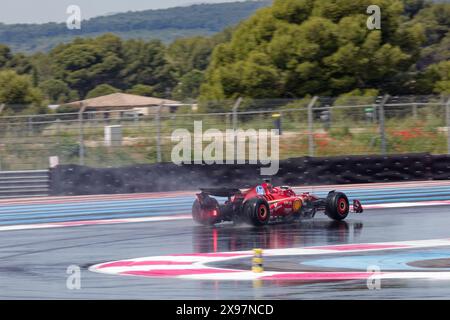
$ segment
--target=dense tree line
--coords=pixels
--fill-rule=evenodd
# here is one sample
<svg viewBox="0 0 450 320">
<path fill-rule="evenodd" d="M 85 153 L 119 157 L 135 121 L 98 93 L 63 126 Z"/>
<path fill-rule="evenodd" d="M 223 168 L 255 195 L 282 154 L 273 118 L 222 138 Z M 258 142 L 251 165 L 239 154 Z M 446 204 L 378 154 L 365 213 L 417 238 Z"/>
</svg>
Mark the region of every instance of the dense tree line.
<svg viewBox="0 0 450 320">
<path fill-rule="evenodd" d="M 435 4 L 422 0 L 275 0 L 272 7 L 261 9 L 237 28 L 229 42 L 218 45 L 215 49 L 201 89 L 201 100 L 211 100 L 244 96 L 256 98 L 285 98 L 300 97 L 310 94 L 335 96 L 342 94 L 372 92 L 398 94 L 450 93 L 449 79 L 450 4 L 441 3 Z M 368 5 L 378 4 L 381 9 L 381 30 L 370 30 L 365 26 L 368 16 L 365 11 Z"/>
<path fill-rule="evenodd" d="M 227 29 L 211 37 L 180 38 L 167 46 L 158 40 L 124 40 L 113 34 L 107 34 L 94 38 L 78 38 L 67 44 L 60 44 L 48 53 L 38 53 L 27 56 L 21 53 L 14 53 L 5 45 L 0 45 L 0 80 L 4 80 L 0 89 L 0 103 L 4 103 L 7 107 L 3 112 L 27 112 L 46 111 L 41 105 L 52 104 L 62 104 L 80 99 L 93 97 L 116 92 L 126 92 L 134 94 L 184 100 L 197 98 L 200 86 L 204 79 L 203 75 L 208 65 L 211 54 L 216 45 L 229 40 L 231 36 L 231 29 Z M 26 105 L 33 105 L 33 107 L 23 110 Z M 16 89 L 22 85 L 21 91 Z"/>
<path fill-rule="evenodd" d="M 94 38 L 78 38 L 69 43 L 60 44 L 47 53 L 41 52 L 29 55 L 13 52 L 5 45 L 0 45 L 0 104 L 6 104 L 3 113 L 34 112 L 46 112 L 46 104 L 59 104 L 116 92 L 123 92 L 182 100 L 199 99 L 205 101 L 234 98 L 238 96 L 253 98 L 290 98 L 316 94 L 332 96 L 366 96 L 384 93 L 397 94 L 450 94 L 450 4 L 435 4 L 422 0 L 275 0 L 273 6 L 261 9 L 254 15 L 235 27 L 228 28 L 213 36 L 198 36 L 178 39 L 169 44 L 156 40 L 123 39 L 111 33 Z M 382 30 L 367 30 L 365 9 L 370 4 L 378 4 L 382 9 Z"/>
</svg>

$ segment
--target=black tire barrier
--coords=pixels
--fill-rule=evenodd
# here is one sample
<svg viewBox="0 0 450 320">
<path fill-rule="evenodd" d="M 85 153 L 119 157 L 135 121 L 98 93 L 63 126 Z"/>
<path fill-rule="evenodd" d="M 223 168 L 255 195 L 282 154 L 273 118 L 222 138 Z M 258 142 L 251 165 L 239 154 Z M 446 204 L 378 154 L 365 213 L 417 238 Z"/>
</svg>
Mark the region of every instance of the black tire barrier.
<svg viewBox="0 0 450 320">
<path fill-rule="evenodd" d="M 450 180 L 450 155 L 435 155 L 437 156 L 433 156 L 433 160 L 431 170 L 433 173 L 433 180 Z"/>
<path fill-rule="evenodd" d="M 145 164 L 114 168 L 91 168 L 86 166 L 72 165 L 60 165 L 50 170 L 50 195 L 85 195 L 154 192 L 189 190 L 196 190 L 200 187 L 215 187 L 220 186 L 234 188 L 246 188 L 261 182 L 264 178 L 260 173 L 260 165 L 251 164 L 215 165 L 186 165 L 178 166 L 172 163 L 162 163 L 158 164 Z M 346 156 L 336 157 L 309 157 L 293 158 L 280 161 L 280 169 L 276 175 L 271 177 L 273 185 L 313 185 L 387 182 L 450 179 L 450 155 L 433 155 L 422 153 L 418 154 Z"/>
</svg>

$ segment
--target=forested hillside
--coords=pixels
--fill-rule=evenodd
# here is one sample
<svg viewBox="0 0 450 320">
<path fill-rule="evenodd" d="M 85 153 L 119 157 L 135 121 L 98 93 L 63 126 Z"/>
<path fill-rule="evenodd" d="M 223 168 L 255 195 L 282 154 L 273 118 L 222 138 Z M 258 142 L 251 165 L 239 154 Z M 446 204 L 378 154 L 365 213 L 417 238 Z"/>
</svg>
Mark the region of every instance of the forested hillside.
<svg viewBox="0 0 450 320">
<path fill-rule="evenodd" d="M 65 23 L 25 24 L 6 25 L 0 23 L 0 43 L 6 44 L 14 51 L 28 52 L 47 51 L 62 42 L 68 42 L 78 36 L 87 37 L 94 37 L 109 32 L 114 33 L 125 39 L 135 38 L 146 39 L 159 39 L 165 42 L 169 42 L 179 37 L 186 36 L 211 35 L 237 23 L 249 16 L 259 8 L 270 5 L 271 0 L 252 1 L 212 4 L 203 4 L 165 9 L 129 12 L 93 18 L 82 22 L 81 30 L 69 30 Z"/>
</svg>

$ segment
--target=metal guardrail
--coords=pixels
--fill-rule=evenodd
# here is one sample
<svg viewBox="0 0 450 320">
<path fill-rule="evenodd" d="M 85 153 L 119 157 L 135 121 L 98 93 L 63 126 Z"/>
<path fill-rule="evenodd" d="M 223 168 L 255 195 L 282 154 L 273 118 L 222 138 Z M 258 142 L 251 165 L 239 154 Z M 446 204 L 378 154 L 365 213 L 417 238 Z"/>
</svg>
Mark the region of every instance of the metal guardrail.
<svg viewBox="0 0 450 320">
<path fill-rule="evenodd" d="M 49 170 L 26 170 L 24 171 L 0 171 L 0 199 L 5 198 L 27 197 L 46 196 L 49 194 Z"/>
</svg>

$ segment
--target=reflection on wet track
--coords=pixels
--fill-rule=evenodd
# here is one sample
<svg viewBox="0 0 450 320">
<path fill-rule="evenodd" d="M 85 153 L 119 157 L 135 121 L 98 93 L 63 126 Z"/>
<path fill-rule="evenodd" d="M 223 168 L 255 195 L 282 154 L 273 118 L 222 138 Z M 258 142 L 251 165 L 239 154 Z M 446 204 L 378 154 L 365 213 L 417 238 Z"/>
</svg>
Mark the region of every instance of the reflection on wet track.
<svg viewBox="0 0 450 320">
<path fill-rule="evenodd" d="M 327 281 L 309 283 L 288 281 L 264 281 L 256 282 L 166 279 L 109 275 L 91 272 L 87 269 L 92 265 L 112 261 L 142 257 L 245 250 L 256 248 L 300 248 L 312 246 L 326 246 L 344 244 L 450 238 L 450 207 L 445 206 L 369 210 L 361 215 L 353 215 L 345 222 L 336 223 L 323 216 L 293 225 L 283 224 L 257 228 L 246 226 L 235 227 L 229 224 L 206 228 L 196 225 L 190 220 L 103 225 L 48 229 L 23 230 L 0 232 L 0 297 L 8 299 L 24 298 L 105 299 L 114 298 L 137 299 L 334 299 L 369 299 L 450 298 L 450 285 L 448 281 L 434 280 L 382 280 L 381 290 L 368 290 L 365 280 Z M 66 289 L 67 267 L 74 264 L 82 267 L 81 290 L 70 290 Z M 441 263 L 445 251 L 433 252 L 436 263 Z M 297 265 L 304 260 L 297 257 L 291 262 Z M 420 260 L 415 254 L 413 259 Z M 314 265 L 309 267 L 326 267 Z M 342 264 L 349 262 L 340 260 Z"/>
<path fill-rule="evenodd" d="M 350 241 L 356 241 L 361 232 L 364 225 L 362 221 L 354 220 L 348 222 L 344 221 L 316 220 L 312 219 L 293 224 L 279 224 L 271 225 L 261 228 L 257 228 L 249 226 L 241 226 L 237 227 L 230 224 L 225 224 L 214 227 L 209 227 L 195 226 L 193 229 L 193 252 L 211 252 L 234 251 L 250 250 L 254 248 L 275 248 L 273 249 L 299 247 L 316 245 L 318 237 L 322 238 L 324 243 L 334 244 L 339 243 L 346 243 Z"/>
</svg>

